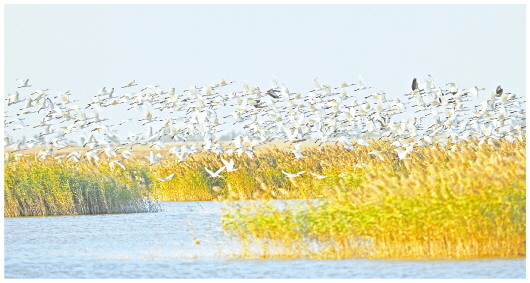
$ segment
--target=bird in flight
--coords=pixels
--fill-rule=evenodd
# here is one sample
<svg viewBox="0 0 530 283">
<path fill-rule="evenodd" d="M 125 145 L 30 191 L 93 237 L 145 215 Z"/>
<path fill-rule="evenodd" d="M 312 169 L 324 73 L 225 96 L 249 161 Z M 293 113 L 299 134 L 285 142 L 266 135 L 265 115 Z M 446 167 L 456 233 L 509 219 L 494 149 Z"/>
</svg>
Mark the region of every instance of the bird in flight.
<svg viewBox="0 0 530 283">
<path fill-rule="evenodd" d="M 136 85 L 138 84 L 134 81 L 136 80 L 134 80 L 132 81 L 127 84 L 121 87 L 124 88 L 131 87 Z"/>
<path fill-rule="evenodd" d="M 499 86 L 497 86 L 496 90 L 496 94 L 497 96 L 501 96 L 503 94 L 503 90 L 500 84 Z"/>
<path fill-rule="evenodd" d="M 299 176 L 304 173 L 305 173 L 305 171 L 301 171 L 297 173 L 290 173 L 282 170 L 282 173 L 286 175 L 287 177 L 292 178 Z"/>
<path fill-rule="evenodd" d="M 232 158 L 229 162 L 225 160 L 222 157 L 221 159 L 222 163 L 223 163 L 226 170 L 226 172 L 232 172 L 237 170 L 240 168 L 234 169 L 234 161 Z"/>
<path fill-rule="evenodd" d="M 163 182 L 171 180 L 174 176 L 175 174 L 173 173 L 171 174 L 165 178 L 160 177 L 156 177 L 159 181 Z"/>
<path fill-rule="evenodd" d="M 124 170 L 126 169 L 123 163 L 119 160 L 116 160 L 111 162 L 110 161 L 109 165 L 111 169 L 114 169 L 115 166 L 119 166 Z"/>
<path fill-rule="evenodd" d="M 215 172 L 213 172 L 207 168 L 205 167 L 204 167 L 205 169 L 211 177 L 223 177 L 219 174 L 224 170 L 225 170 L 225 166 L 222 167 Z"/>
<path fill-rule="evenodd" d="M 414 78 L 412 84 L 412 91 L 414 91 L 419 90 L 418 83 L 416 78 Z"/>
<path fill-rule="evenodd" d="M 32 86 L 27 83 L 29 83 L 29 79 L 17 79 L 17 81 L 19 84 L 18 88 L 30 87 Z"/>
<path fill-rule="evenodd" d="M 316 174 L 315 173 L 311 173 L 311 175 L 312 175 L 317 179 L 322 179 L 327 177 L 328 176 Z"/>
</svg>

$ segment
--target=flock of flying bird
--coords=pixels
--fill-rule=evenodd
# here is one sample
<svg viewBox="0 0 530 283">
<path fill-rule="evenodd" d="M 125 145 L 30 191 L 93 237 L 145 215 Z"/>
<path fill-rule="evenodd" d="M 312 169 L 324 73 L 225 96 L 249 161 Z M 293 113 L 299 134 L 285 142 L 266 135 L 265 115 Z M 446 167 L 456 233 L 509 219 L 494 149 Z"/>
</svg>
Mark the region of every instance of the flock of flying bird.
<svg viewBox="0 0 530 283">
<path fill-rule="evenodd" d="M 489 94 L 475 86 L 468 89 L 460 89 L 453 83 L 437 87 L 430 74 L 422 85 L 414 78 L 409 92 L 392 99 L 383 91 L 376 92 L 365 85 L 361 76 L 356 84 L 345 82 L 335 87 L 324 84 L 315 77 L 315 88 L 307 93 L 292 92 L 273 79 L 271 88 L 264 90 L 244 84 L 241 91 L 225 91 L 233 83 L 223 80 L 215 84 L 178 91 L 174 88 L 164 89 L 157 85 L 139 87 L 135 80 L 116 89 L 103 87 L 85 107 L 75 104 L 70 91 L 51 93 L 48 89 L 34 90 L 28 79 L 18 81 L 18 90 L 8 95 L 4 122 L 5 132 L 5 160 L 23 158 L 30 155 L 23 151 L 32 148 L 42 149 L 35 155 L 37 159 L 55 158 L 59 160 L 68 159 L 74 162 L 90 162 L 98 164 L 104 153 L 111 168 L 126 168 L 123 162 L 135 154 L 133 148 L 139 145 L 154 148 L 146 158 L 150 165 L 159 163 L 168 144 L 162 141 L 183 144 L 169 148 L 168 153 L 182 162 L 195 153 L 202 151 L 253 156 L 255 147 L 275 141 L 283 141 L 292 146 L 293 158 L 305 158 L 299 142 L 312 141 L 318 145 L 333 142 L 349 150 L 370 145 L 366 137 L 390 140 L 395 148 L 395 158 L 403 159 L 418 146 L 438 146 L 453 151 L 462 142 L 474 138 L 480 140 L 476 146 L 502 139 L 512 142 L 525 141 L 525 100 L 513 93 L 505 92 L 500 85 Z M 235 171 L 233 159 L 229 161 L 222 159 L 224 166 L 216 171 L 204 168 L 211 177 L 222 177 L 221 173 Z M 220 140 L 224 128 L 237 128 L 244 132 L 223 145 Z M 41 130 L 31 138 L 14 139 L 11 134 L 21 129 L 30 127 Z M 141 125 L 141 131 L 122 137 L 118 131 L 125 124 Z M 119 122 L 101 116 L 109 112 L 135 114 Z M 56 155 L 53 149 L 73 148 L 69 154 Z M 371 155 L 381 159 L 385 158 L 380 151 L 371 151 Z M 293 178 L 306 172 L 291 173 L 282 171 L 288 177 Z M 175 174 L 163 178 L 158 176 L 159 181 L 169 181 Z M 118 107 L 126 107 L 127 111 L 117 111 Z M 16 114 L 10 116 L 8 110 L 15 110 Z M 318 179 L 327 177 L 312 173 Z M 191 143 L 197 136 L 201 141 Z"/>
</svg>

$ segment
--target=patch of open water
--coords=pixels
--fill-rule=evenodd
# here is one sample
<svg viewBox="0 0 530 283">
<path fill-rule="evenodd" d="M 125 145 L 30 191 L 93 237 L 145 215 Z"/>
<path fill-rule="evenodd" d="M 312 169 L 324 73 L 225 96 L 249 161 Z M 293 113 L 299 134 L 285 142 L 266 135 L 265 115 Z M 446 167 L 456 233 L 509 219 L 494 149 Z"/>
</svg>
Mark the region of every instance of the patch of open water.
<svg viewBox="0 0 530 283">
<path fill-rule="evenodd" d="M 156 213 L 39 217 L 4 218 L 4 278 L 233 278 L 420 278 L 526 278 L 526 258 L 502 259 L 448 260 L 410 260 L 364 259 L 327 260 L 291 259 L 257 260 L 233 258 L 225 256 L 238 251 L 238 246 L 222 231 L 220 223 L 220 208 L 222 204 L 217 202 L 167 202 L 163 204 L 164 211 Z"/>
</svg>

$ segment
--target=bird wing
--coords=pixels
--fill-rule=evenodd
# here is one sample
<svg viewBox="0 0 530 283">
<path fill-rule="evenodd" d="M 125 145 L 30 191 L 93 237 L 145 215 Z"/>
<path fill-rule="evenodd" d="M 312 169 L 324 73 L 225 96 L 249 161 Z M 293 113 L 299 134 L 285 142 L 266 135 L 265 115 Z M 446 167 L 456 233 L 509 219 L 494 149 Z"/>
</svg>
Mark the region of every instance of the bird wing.
<svg viewBox="0 0 530 283">
<path fill-rule="evenodd" d="M 418 89 L 418 85 L 417 80 L 418 79 L 414 78 L 412 83 L 412 87 L 411 85 L 413 91 L 417 90 Z"/>
<path fill-rule="evenodd" d="M 292 130 L 292 131 L 286 127 L 282 124 L 284 131 L 286 134 L 288 140 L 294 140 L 295 138 L 295 129 Z"/>
<path fill-rule="evenodd" d="M 213 177 L 215 176 L 215 173 L 209 170 L 208 168 L 204 167 L 204 168 L 208 173 L 210 175 Z"/>
<path fill-rule="evenodd" d="M 235 147 L 237 148 L 241 148 L 242 146 L 241 136 L 238 136 L 234 138 L 233 142 Z"/>
<path fill-rule="evenodd" d="M 305 156 L 299 152 L 294 152 L 295 158 L 297 159 L 301 158 L 305 158 L 307 156 Z"/>
<path fill-rule="evenodd" d="M 365 88 L 364 80 L 363 79 L 362 75 L 359 75 L 358 77 L 359 87 L 360 89 Z"/>
<path fill-rule="evenodd" d="M 222 158 L 221 159 L 222 163 L 226 166 L 225 167 L 229 168 L 231 164 L 231 163 L 227 161 Z M 231 160 L 232 162 L 234 161 L 232 160 Z"/>
<path fill-rule="evenodd" d="M 368 146 L 370 145 L 368 142 L 363 139 L 360 139 L 356 142 L 361 145 Z"/>
<path fill-rule="evenodd" d="M 241 103 L 239 107 L 237 107 L 241 110 L 245 110 L 246 107 L 248 103 L 248 99 L 247 98 L 243 98 Z"/>
<path fill-rule="evenodd" d="M 125 166 L 118 160 L 116 160 L 111 162 L 110 161 L 109 165 L 112 169 L 113 168 L 117 165 L 121 167 L 121 168 L 125 170 Z"/>
<path fill-rule="evenodd" d="M 216 175 L 220 175 L 218 174 L 221 173 L 225 168 L 225 166 L 222 167 L 215 172 Z"/>
</svg>

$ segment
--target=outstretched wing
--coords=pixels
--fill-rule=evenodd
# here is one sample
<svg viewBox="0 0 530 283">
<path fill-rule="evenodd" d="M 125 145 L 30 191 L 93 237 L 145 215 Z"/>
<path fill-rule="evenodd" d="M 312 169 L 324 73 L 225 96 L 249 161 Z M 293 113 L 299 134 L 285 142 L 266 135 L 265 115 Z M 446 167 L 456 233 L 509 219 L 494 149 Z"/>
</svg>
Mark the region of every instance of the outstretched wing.
<svg viewBox="0 0 530 283">
<path fill-rule="evenodd" d="M 210 175 L 213 177 L 215 176 L 215 173 L 209 170 L 208 168 L 204 167 L 204 168 L 208 173 Z"/>
<path fill-rule="evenodd" d="M 217 175 L 219 175 L 219 173 L 221 173 L 225 168 L 225 166 L 222 167 L 214 173 Z"/>
</svg>

